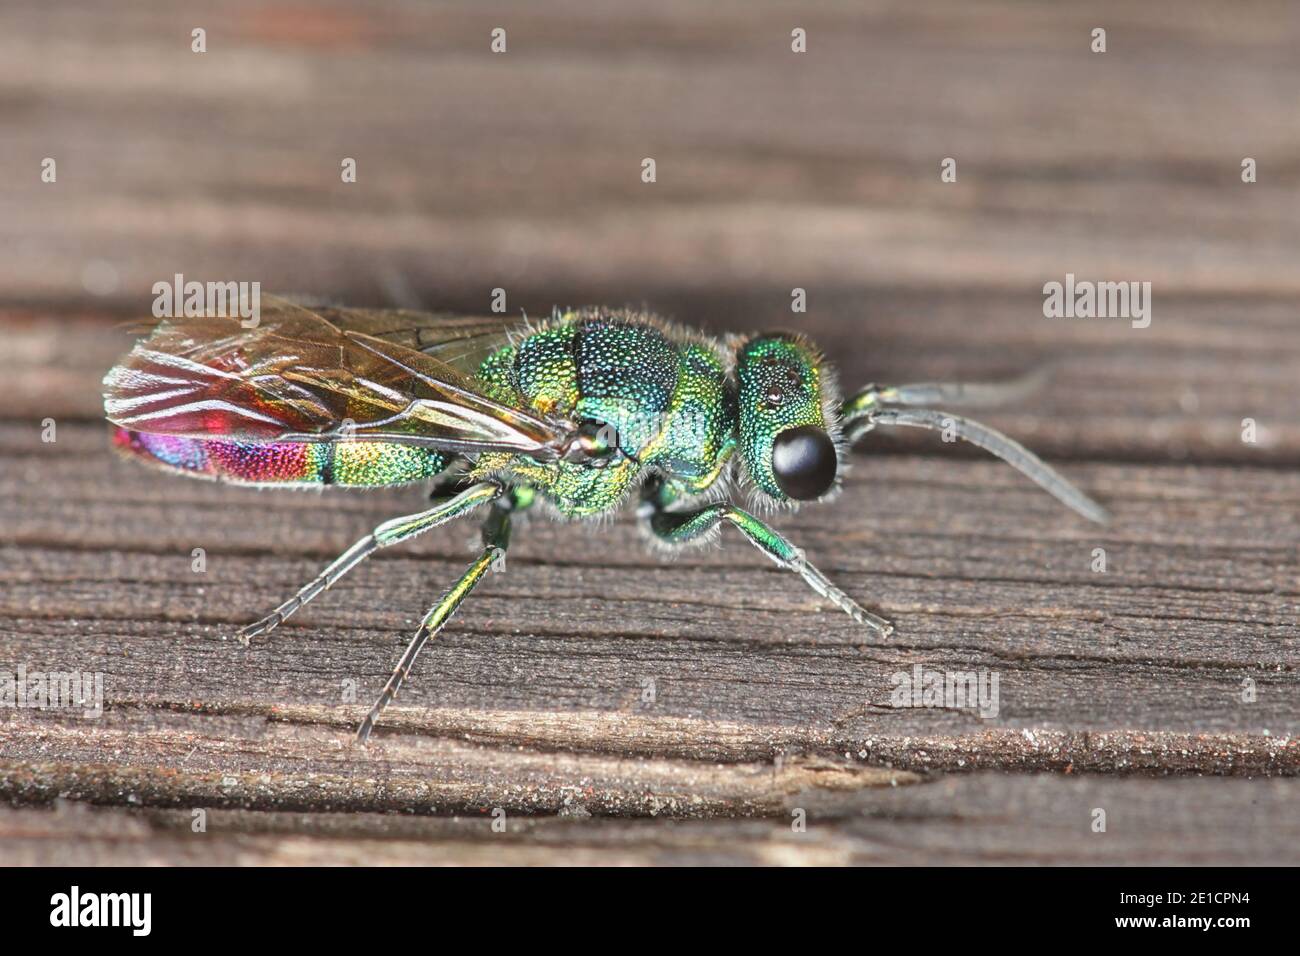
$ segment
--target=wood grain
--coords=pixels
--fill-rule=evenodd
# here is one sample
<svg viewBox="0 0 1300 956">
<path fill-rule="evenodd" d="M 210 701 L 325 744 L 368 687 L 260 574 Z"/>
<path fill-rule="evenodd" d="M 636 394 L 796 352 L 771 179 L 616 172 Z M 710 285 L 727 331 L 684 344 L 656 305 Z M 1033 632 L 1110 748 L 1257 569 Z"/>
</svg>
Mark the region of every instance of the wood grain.
<svg viewBox="0 0 1300 956">
<path fill-rule="evenodd" d="M 394 778 L 396 766 L 421 755 L 406 772 L 418 780 L 462 780 L 447 798 L 460 809 L 497 799 L 502 772 L 520 808 L 536 809 L 607 761 L 640 758 L 638 786 L 614 790 L 601 812 L 653 813 L 683 793 L 648 776 L 655 761 L 770 761 L 784 755 L 847 755 L 847 762 L 915 770 L 995 769 L 1294 774 L 1296 541 L 1285 520 L 1300 498 L 1300 480 L 1270 470 L 1204 466 L 1076 465 L 1070 470 L 1112 507 L 1114 526 L 1096 530 L 1069 516 L 998 464 L 891 455 L 861 462 L 833 507 L 806 510 L 782 524 L 849 592 L 882 608 L 900 627 L 890 641 L 877 642 L 736 541 L 665 563 L 646 555 L 628 515 L 597 530 L 533 520 L 521 534 L 503 575 L 493 575 L 426 656 L 374 749 L 358 752 L 345 745 L 346 733 L 381 684 L 418 612 L 457 570 L 468 531 L 441 531 L 374 559 L 267 641 L 245 650 L 229 639 L 234 629 L 291 589 L 368 526 L 412 504 L 410 493 L 276 494 L 173 479 L 102 457 L 102 427 L 71 422 L 46 446 L 34 426 L 4 429 L 17 480 L 4 486 L 6 647 L 30 668 L 105 672 L 110 711 L 95 723 L 20 713 L 6 732 L 9 755 L 44 765 L 28 795 L 95 794 L 148 785 L 149 803 L 193 800 L 237 751 L 248 768 L 232 799 L 239 806 L 412 808 Z M 1000 712 L 989 721 L 969 712 L 891 706 L 892 676 L 917 664 L 947 670 L 989 670 L 1000 675 Z M 342 779 L 380 758 L 387 769 L 381 791 L 347 789 L 304 799 L 288 781 L 317 758 L 340 764 Z M 523 784 L 534 761 L 550 767 L 563 752 L 578 763 L 535 788 Z M 703 803 L 709 813 L 753 807 L 737 795 Z M 1108 571 L 1092 571 L 1093 547 L 1108 549 Z M 190 570 L 194 546 L 208 553 L 203 574 Z M 346 681 L 355 682 L 357 704 L 343 699 Z M 1245 680 L 1255 683 L 1257 698 L 1243 703 Z"/>
<path fill-rule="evenodd" d="M 558 815 L 504 815 L 496 831 L 488 808 L 461 815 L 261 812 L 207 808 L 96 808 L 68 800 L 43 808 L 0 809 L 0 843 L 14 864 L 102 865 L 545 865 L 560 861 L 567 865 L 1039 865 L 1071 860 L 1093 865 L 1292 865 L 1300 827 L 1295 780 L 1128 779 L 1047 775 L 1008 776 L 985 773 L 947 777 L 916 787 L 788 791 L 780 796 L 782 819 L 633 819 L 592 816 L 577 793 Z M 1092 832 L 1095 810 L 1106 809 L 1106 832 Z M 802 811 L 803 831 L 794 830 L 795 811 Z M 199 809 L 206 831 L 194 832 Z"/>
</svg>

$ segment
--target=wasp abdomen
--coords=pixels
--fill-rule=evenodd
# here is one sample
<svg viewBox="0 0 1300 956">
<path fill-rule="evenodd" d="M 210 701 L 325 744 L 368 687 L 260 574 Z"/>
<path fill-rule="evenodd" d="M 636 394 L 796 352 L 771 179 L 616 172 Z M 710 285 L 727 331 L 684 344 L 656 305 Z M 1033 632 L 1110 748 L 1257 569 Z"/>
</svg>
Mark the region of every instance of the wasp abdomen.
<svg viewBox="0 0 1300 956">
<path fill-rule="evenodd" d="M 243 484 L 324 485 L 374 487 L 423 481 L 443 471 L 449 462 L 448 455 L 429 449 L 386 442 L 365 441 L 252 443 L 221 439 L 203 440 L 179 436 L 147 434 L 118 427 L 113 430 L 114 445 L 124 453 L 185 474 Z"/>
</svg>

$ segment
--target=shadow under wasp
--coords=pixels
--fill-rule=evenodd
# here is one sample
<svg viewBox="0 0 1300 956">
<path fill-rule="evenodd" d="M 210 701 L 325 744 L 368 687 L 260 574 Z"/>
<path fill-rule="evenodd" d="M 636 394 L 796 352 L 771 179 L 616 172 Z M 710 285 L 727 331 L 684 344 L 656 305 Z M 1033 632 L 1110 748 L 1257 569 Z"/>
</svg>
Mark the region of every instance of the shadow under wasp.
<svg viewBox="0 0 1300 956">
<path fill-rule="evenodd" d="M 254 485 L 383 487 L 433 480 L 432 507 L 381 523 L 270 614 L 239 632 L 243 643 L 272 630 L 374 552 L 486 507 L 481 553 L 426 615 L 356 736 L 363 743 L 409 673 L 425 642 L 439 631 L 509 545 L 512 514 L 538 503 L 561 518 L 578 519 L 606 514 L 639 494 L 638 516 L 652 539 L 670 547 L 707 540 L 726 522 L 780 566 L 796 572 L 813 590 L 883 637 L 893 626 L 837 589 L 787 538 L 729 498 L 735 488 L 748 490 L 754 509 L 823 499 L 836 488 L 849 446 L 876 426 L 914 426 L 965 439 L 1005 460 L 1079 514 L 1103 522 L 1105 511 L 1024 447 L 987 427 L 932 405 L 995 405 L 1025 390 L 1020 386 L 921 384 L 892 387 L 868 386 L 841 401 L 832 371 L 809 340 L 785 332 L 714 339 L 641 313 L 603 309 L 558 312 L 537 325 L 504 317 L 476 318 L 414 312 L 308 307 L 273 298 L 251 330 L 233 319 L 209 316 L 163 319 L 105 378 L 105 406 L 115 444 L 124 452 L 184 474 Z"/>
</svg>

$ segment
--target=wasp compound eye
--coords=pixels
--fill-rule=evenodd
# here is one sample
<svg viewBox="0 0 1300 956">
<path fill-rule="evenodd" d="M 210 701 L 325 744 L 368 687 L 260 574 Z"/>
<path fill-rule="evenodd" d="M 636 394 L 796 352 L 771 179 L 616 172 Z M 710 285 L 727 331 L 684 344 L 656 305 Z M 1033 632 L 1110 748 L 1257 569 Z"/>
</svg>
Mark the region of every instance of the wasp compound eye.
<svg viewBox="0 0 1300 956">
<path fill-rule="evenodd" d="M 821 497 L 832 485 L 836 475 L 838 459 L 834 444 L 826 432 L 817 426 L 806 425 L 782 431 L 774 440 L 772 452 L 772 469 L 778 486 L 789 497 L 796 500 L 811 500 Z"/>
</svg>

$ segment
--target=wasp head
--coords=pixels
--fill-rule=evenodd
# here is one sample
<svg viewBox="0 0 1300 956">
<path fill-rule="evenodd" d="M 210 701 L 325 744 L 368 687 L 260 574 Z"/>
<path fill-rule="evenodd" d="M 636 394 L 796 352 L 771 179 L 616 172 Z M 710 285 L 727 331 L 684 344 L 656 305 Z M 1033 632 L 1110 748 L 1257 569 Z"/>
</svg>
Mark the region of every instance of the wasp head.
<svg viewBox="0 0 1300 956">
<path fill-rule="evenodd" d="M 738 389 L 740 454 L 752 479 L 761 491 L 779 502 L 816 500 L 833 488 L 839 467 L 839 431 L 832 401 L 834 389 L 818 351 L 801 337 L 784 333 L 768 333 L 744 342 L 737 350 L 736 376 Z"/>
</svg>

